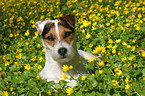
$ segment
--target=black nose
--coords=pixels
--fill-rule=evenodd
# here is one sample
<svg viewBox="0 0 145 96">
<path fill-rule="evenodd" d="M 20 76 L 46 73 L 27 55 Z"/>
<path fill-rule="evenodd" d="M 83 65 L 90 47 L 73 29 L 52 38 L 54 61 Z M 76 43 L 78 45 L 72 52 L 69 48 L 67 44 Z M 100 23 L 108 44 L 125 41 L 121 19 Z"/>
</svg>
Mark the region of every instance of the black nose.
<svg viewBox="0 0 145 96">
<path fill-rule="evenodd" d="M 67 52 L 67 49 L 65 48 L 60 48 L 58 51 L 58 52 L 61 56 L 65 56 Z"/>
</svg>

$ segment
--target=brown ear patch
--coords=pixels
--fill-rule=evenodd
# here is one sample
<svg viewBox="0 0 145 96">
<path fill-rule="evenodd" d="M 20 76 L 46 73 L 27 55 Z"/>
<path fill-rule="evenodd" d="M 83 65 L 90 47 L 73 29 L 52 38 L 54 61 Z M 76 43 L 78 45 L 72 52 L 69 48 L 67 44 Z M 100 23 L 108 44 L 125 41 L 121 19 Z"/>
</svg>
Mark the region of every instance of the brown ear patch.
<svg viewBox="0 0 145 96">
<path fill-rule="evenodd" d="M 76 19 L 75 15 L 74 15 L 70 14 L 72 15 L 67 15 L 62 17 L 61 16 L 59 21 L 60 21 L 62 25 L 63 23 L 65 27 L 66 25 L 66 23 L 72 28 L 74 29 L 75 27 L 75 23 Z"/>
</svg>

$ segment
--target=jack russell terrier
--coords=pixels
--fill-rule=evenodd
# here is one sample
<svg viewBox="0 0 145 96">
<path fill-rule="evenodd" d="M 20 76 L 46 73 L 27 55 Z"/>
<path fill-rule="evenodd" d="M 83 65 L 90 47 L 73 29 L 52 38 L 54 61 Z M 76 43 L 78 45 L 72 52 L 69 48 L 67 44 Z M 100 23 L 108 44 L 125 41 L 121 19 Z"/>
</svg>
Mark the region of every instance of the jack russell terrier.
<svg viewBox="0 0 145 96">
<path fill-rule="evenodd" d="M 88 62 L 84 59 L 86 58 L 90 59 L 94 58 L 98 58 L 96 57 L 90 53 L 82 51 L 83 50 L 77 50 L 76 42 L 75 25 L 76 17 L 73 15 L 67 15 L 62 17 L 61 17 L 58 19 L 54 20 L 50 20 L 40 21 L 36 22 L 36 28 L 39 32 L 42 37 L 42 42 L 45 49 L 45 54 L 46 62 L 44 68 L 40 73 L 40 77 L 43 79 L 47 79 L 47 81 L 54 81 L 57 83 L 61 80 L 60 77 L 63 73 L 67 74 L 67 77 L 70 78 L 72 75 L 75 79 L 79 76 L 78 72 L 82 75 L 86 75 L 87 73 L 87 69 L 86 71 L 85 64 Z M 62 71 L 62 66 L 67 64 L 69 66 L 73 66 L 73 69 L 68 71 L 69 73 L 70 74 L 65 73 L 66 72 Z M 75 81 L 73 80 L 70 81 L 68 80 L 65 80 L 71 82 L 67 85 L 73 87 L 77 85 Z M 80 60 L 81 60 L 81 63 L 79 64 L 76 63 Z M 99 58 L 97 59 L 100 61 L 101 61 Z"/>
</svg>

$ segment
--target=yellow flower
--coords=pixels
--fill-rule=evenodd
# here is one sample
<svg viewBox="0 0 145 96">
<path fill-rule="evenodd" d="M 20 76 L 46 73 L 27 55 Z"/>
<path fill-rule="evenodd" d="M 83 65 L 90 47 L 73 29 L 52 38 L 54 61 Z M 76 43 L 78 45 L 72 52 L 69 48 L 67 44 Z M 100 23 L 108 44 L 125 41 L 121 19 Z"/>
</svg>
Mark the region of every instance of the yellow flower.
<svg viewBox="0 0 145 96">
<path fill-rule="evenodd" d="M 92 58 L 88 60 L 89 63 L 93 63 L 94 62 L 94 58 Z"/>
<path fill-rule="evenodd" d="M 98 65 L 101 67 L 103 67 L 105 65 L 103 61 L 99 62 L 98 61 Z"/>
<path fill-rule="evenodd" d="M 29 65 L 31 64 L 28 64 L 23 67 L 28 70 L 28 71 L 32 69 L 33 68 Z"/>
<path fill-rule="evenodd" d="M 0 72 L 2 70 L 1 66 L 0 68 Z"/>
<path fill-rule="evenodd" d="M 85 34 L 85 30 L 83 28 L 82 33 Z"/>
<path fill-rule="evenodd" d="M 63 71 L 65 72 L 69 70 L 69 68 L 67 64 L 65 65 L 63 65 L 62 70 Z"/>
<path fill-rule="evenodd" d="M 20 15 L 20 17 L 18 17 L 16 21 L 19 22 L 19 21 L 23 21 L 23 19 Z"/>
<path fill-rule="evenodd" d="M 142 15 L 140 14 L 138 14 L 138 18 L 142 18 Z"/>
<path fill-rule="evenodd" d="M 45 52 L 45 49 L 43 48 L 42 52 Z"/>
<path fill-rule="evenodd" d="M 128 62 L 127 67 L 128 67 L 132 64 Z"/>
<path fill-rule="evenodd" d="M 28 43 L 30 42 L 25 42 L 26 45 L 30 44 Z"/>
<path fill-rule="evenodd" d="M 88 39 L 92 36 L 91 35 L 87 33 L 86 37 L 84 38 Z"/>
<path fill-rule="evenodd" d="M 112 49 L 112 53 L 115 54 L 116 52 L 115 48 L 113 51 Z"/>
<path fill-rule="evenodd" d="M 41 69 L 42 67 L 42 66 L 38 64 L 37 67 L 37 69 Z"/>
<path fill-rule="evenodd" d="M 72 95 L 70 94 L 74 93 L 73 89 L 74 88 L 70 87 L 66 89 L 66 93 L 68 93 L 68 95 Z"/>
<path fill-rule="evenodd" d="M 127 48 L 131 48 L 131 45 L 127 45 Z"/>
<path fill-rule="evenodd" d="M 21 71 L 18 71 L 19 75 L 21 75 Z"/>
<path fill-rule="evenodd" d="M 93 44 L 89 44 L 89 47 L 92 48 L 93 46 Z"/>
<path fill-rule="evenodd" d="M 51 93 L 49 89 L 47 93 L 49 95 L 51 95 Z"/>
<path fill-rule="evenodd" d="M 110 23 L 106 23 L 107 26 L 110 26 Z"/>
<path fill-rule="evenodd" d="M 122 43 L 123 46 L 127 46 L 127 43 L 125 42 Z"/>
<path fill-rule="evenodd" d="M 111 18 L 110 23 L 113 23 L 115 21 L 112 19 Z"/>
<path fill-rule="evenodd" d="M 29 36 L 30 32 L 28 29 L 25 33 L 25 36 Z"/>
<path fill-rule="evenodd" d="M 17 54 L 16 58 L 21 59 L 22 57 L 21 53 L 19 54 Z"/>
<path fill-rule="evenodd" d="M 30 27 L 35 28 L 36 28 L 36 25 L 34 24 Z"/>
<path fill-rule="evenodd" d="M 2 94 L 2 96 L 8 96 L 8 92 L 7 91 L 3 91 Z"/>
<path fill-rule="evenodd" d="M 85 80 L 86 78 L 87 77 L 83 75 L 81 79 L 81 80 Z"/>
<path fill-rule="evenodd" d="M 122 60 L 122 61 L 126 61 L 127 59 L 125 56 Z"/>
<path fill-rule="evenodd" d="M 117 86 L 119 82 L 115 81 L 117 80 L 112 80 L 113 85 L 116 86 Z"/>
<path fill-rule="evenodd" d="M 99 70 L 99 74 L 103 74 L 103 70 Z"/>
<path fill-rule="evenodd" d="M 129 82 L 129 79 L 127 77 L 125 80 L 126 84 L 130 83 Z"/>
<path fill-rule="evenodd" d="M 117 68 L 113 70 L 115 71 L 116 72 L 120 69 Z"/>
<path fill-rule="evenodd" d="M 35 21 L 34 20 L 30 20 L 30 23 L 35 24 Z"/>
<path fill-rule="evenodd" d="M 136 25 L 136 30 L 140 30 L 141 29 L 139 25 L 137 27 Z"/>
<path fill-rule="evenodd" d="M 5 60 L 4 63 L 5 61 L 5 66 L 9 66 L 9 62 Z"/>
<path fill-rule="evenodd" d="M 108 43 L 113 43 L 113 40 L 111 39 L 109 39 Z"/>
<path fill-rule="evenodd" d="M 108 48 L 112 48 L 112 45 L 110 44 L 106 47 Z"/>
<path fill-rule="evenodd" d="M 102 2 L 102 0 L 97 0 L 100 2 Z"/>
<path fill-rule="evenodd" d="M 41 47 L 41 45 L 39 44 L 36 46 Z"/>
<path fill-rule="evenodd" d="M 144 82 L 145 81 L 145 77 L 143 77 Z"/>
<path fill-rule="evenodd" d="M 41 20 L 44 19 L 45 16 L 43 14 L 40 18 Z"/>
<path fill-rule="evenodd" d="M 129 27 L 130 25 L 130 23 L 128 23 L 127 22 L 126 27 Z"/>
<path fill-rule="evenodd" d="M 131 42 L 135 43 L 136 41 L 136 39 L 135 39 Z"/>
<path fill-rule="evenodd" d="M 115 50 L 117 47 L 117 45 L 114 45 L 112 48 L 112 50 Z"/>
<path fill-rule="evenodd" d="M 66 80 L 67 78 L 67 74 L 64 73 L 64 75 L 63 73 L 61 77 L 60 75 L 61 80 Z"/>
<path fill-rule="evenodd" d="M 69 69 L 73 69 L 73 67 L 74 66 L 70 65 Z"/>
<path fill-rule="evenodd" d="M 119 39 L 115 41 L 117 42 L 115 43 L 120 43 L 121 41 L 121 39 Z"/>
<path fill-rule="evenodd" d="M 40 62 L 42 62 L 43 58 L 41 55 L 39 58 Z"/>
<path fill-rule="evenodd" d="M 145 50 L 142 54 L 143 57 L 145 57 Z"/>
<path fill-rule="evenodd" d="M 134 65 L 133 63 L 134 67 L 135 68 L 139 65 L 135 63 Z"/>
<path fill-rule="evenodd" d="M 130 87 L 130 84 L 126 84 L 128 85 L 125 85 L 125 89 L 130 89 L 131 85 Z"/>
<path fill-rule="evenodd" d="M 40 79 L 40 75 L 38 75 L 37 74 L 36 79 Z"/>
<path fill-rule="evenodd" d="M 118 52 L 118 55 L 121 55 L 121 52 Z"/>
<path fill-rule="evenodd" d="M 13 37 L 13 35 L 14 34 L 10 33 L 9 37 Z"/>
<path fill-rule="evenodd" d="M 6 43 L 5 45 L 4 43 L 3 45 L 6 50 L 7 46 Z"/>
<path fill-rule="evenodd" d="M 9 91 L 13 91 L 13 87 L 8 88 L 11 90 Z"/>
<path fill-rule="evenodd" d="M 134 51 L 135 50 L 135 46 L 132 46 L 131 49 L 131 51 Z"/>
<path fill-rule="evenodd" d="M 122 74 L 124 73 L 120 70 L 119 69 L 117 75 L 120 76 L 124 75 Z"/>
</svg>

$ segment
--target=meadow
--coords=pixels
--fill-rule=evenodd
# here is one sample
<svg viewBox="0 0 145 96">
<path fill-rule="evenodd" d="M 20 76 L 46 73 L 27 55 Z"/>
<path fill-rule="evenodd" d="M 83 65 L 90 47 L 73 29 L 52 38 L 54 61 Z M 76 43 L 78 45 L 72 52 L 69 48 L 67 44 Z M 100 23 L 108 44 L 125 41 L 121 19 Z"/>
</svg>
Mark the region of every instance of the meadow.
<svg viewBox="0 0 145 96">
<path fill-rule="evenodd" d="M 49 96 L 47 95 L 56 96 L 64 96 L 68 95 L 73 96 L 140 96 L 145 96 L 145 0 L 1 0 L 0 3 L 0 67 L 0 96 Z M 76 80 L 78 85 L 73 88 L 68 86 L 65 80 L 67 77 L 64 75 L 61 76 L 62 80 L 58 83 L 54 83 L 54 81 L 46 82 L 48 81 L 40 79 L 39 73 L 44 66 L 45 62 L 45 51 L 42 45 L 41 41 L 41 37 L 36 29 L 35 22 L 42 20 L 55 19 L 68 14 L 74 14 L 76 17 L 75 31 L 77 35 L 77 48 L 89 52 L 99 57 L 102 61 L 97 64 L 98 69 L 92 74 L 87 74 L 87 76 L 81 76 Z M 89 64 L 86 65 L 86 68 L 93 69 L 93 60 L 88 60 Z M 65 70 L 74 70 L 68 66 L 70 68 L 64 67 L 61 69 Z"/>
</svg>

